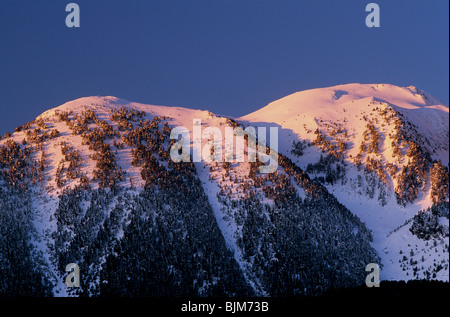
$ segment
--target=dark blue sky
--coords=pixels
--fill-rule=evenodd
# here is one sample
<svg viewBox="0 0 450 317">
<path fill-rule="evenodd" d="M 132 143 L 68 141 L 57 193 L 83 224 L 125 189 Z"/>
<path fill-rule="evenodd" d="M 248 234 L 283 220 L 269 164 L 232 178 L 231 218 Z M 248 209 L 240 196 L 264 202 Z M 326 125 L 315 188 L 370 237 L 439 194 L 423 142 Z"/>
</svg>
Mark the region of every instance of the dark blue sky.
<svg viewBox="0 0 450 317">
<path fill-rule="evenodd" d="M 32 120 L 45 110 L 80 97 L 95 95 L 110 95 L 144 103 L 207 109 L 217 113 L 238 116 L 246 114 L 288 94 L 301 90 L 347 83 L 389 83 L 402 86 L 414 85 L 434 95 L 447 105 L 449 101 L 449 0 L 373 1 L 379 4 L 381 11 L 381 27 L 369 29 L 365 24 L 365 7 L 370 1 L 302 0 L 144 0 L 106 0 L 42 1 L 0 0 L 0 134 L 11 131 L 17 126 Z M 65 26 L 65 6 L 70 2 L 77 2 L 81 10 L 81 28 L 70 29 Z"/>
</svg>

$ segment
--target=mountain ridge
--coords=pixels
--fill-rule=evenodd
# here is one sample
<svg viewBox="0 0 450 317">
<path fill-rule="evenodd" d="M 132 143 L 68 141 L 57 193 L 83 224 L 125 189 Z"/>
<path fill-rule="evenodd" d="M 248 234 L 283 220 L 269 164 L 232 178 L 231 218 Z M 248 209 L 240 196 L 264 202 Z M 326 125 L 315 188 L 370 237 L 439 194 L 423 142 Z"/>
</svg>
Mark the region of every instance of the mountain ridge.
<svg viewBox="0 0 450 317">
<path fill-rule="evenodd" d="M 364 279 L 364 261 L 382 262 L 382 279 L 408 280 L 414 278 L 448 279 L 448 190 L 439 179 L 448 176 L 448 158 L 448 142 L 435 131 L 448 131 L 448 123 L 435 113 L 448 113 L 448 109 L 431 96 L 412 87 L 402 88 L 390 85 L 371 85 L 349 84 L 296 93 L 274 102 L 251 114 L 238 118 L 218 116 L 208 111 L 140 104 L 110 96 L 83 97 L 48 110 L 0 141 L 2 175 L 0 185 L 3 191 L 21 196 L 30 195 L 31 206 L 19 206 L 31 223 L 35 233 L 28 243 L 34 246 L 30 252 L 43 262 L 42 269 L 53 286 L 53 294 L 58 296 L 116 294 L 127 295 L 119 290 L 126 282 L 130 291 L 149 281 L 144 276 L 134 284 L 121 277 L 129 267 L 122 266 L 116 254 L 123 254 L 132 263 L 146 259 L 146 252 L 133 253 L 133 241 L 142 234 L 151 240 L 146 246 L 168 261 L 164 267 L 150 262 L 141 267 L 163 278 L 160 282 L 150 283 L 143 295 L 162 293 L 178 284 L 178 293 L 202 296 L 217 294 L 298 295 L 319 294 L 330 287 L 362 284 Z M 279 165 L 275 174 L 261 175 L 257 171 L 258 162 L 204 162 L 175 164 L 169 159 L 170 131 L 177 126 L 185 126 L 192 135 L 194 127 L 193 119 L 201 119 L 203 127 L 273 126 L 273 121 L 279 128 Z M 82 268 L 90 275 L 80 291 L 67 290 L 61 281 L 66 261 L 88 261 Z M 295 106 L 304 94 L 323 100 L 313 102 L 313 114 L 299 113 Z M 189 216 L 182 216 L 184 206 L 189 209 L 215 235 L 207 236 Z M 204 253 L 216 244 L 218 252 L 211 260 L 223 269 L 216 270 Z M 187 257 L 204 268 L 205 274 L 190 266 L 178 266 Z M 357 249 L 352 256 L 343 247 L 335 246 L 332 232 L 347 249 Z M 187 203 L 188 196 L 204 208 L 206 213 Z M 366 91 L 376 91 L 397 96 L 388 101 L 378 92 L 371 95 Z M 447 202 L 447 214 L 441 207 L 428 210 L 433 204 Z M 411 116 L 408 112 L 423 109 L 428 115 Z M 180 249 L 191 250 L 181 257 L 177 254 Z M 243 280 L 235 286 L 223 282 Z M 178 197 L 171 186 L 180 186 Z M 186 237 L 193 238 L 193 245 L 186 244 Z M 165 240 L 165 245 L 154 232 L 159 232 Z M 410 180 L 411 175 L 423 175 L 419 179 Z M 118 277 L 115 287 L 107 287 Z M 202 246 L 201 240 L 209 241 L 207 246 Z M 167 248 L 168 241 L 177 247 Z M 143 224 L 147 231 L 139 232 Z M 222 267 L 218 258 L 225 259 Z M 197 285 L 192 290 L 189 283 Z"/>
</svg>

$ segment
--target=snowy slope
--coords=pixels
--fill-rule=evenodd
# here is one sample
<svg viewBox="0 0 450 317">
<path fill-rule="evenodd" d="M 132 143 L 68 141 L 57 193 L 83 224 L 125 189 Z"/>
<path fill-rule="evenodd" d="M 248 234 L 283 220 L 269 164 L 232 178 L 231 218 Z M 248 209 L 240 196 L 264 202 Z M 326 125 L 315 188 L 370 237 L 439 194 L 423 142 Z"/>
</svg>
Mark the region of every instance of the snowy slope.
<svg viewBox="0 0 450 317">
<path fill-rule="evenodd" d="M 124 107 L 144 112 L 145 118 L 151 121 L 155 116 L 169 117 L 173 126 L 180 126 L 192 127 L 192 118 L 207 118 L 211 116 L 205 111 L 198 111 L 189 109 L 147 105 L 132 102 L 108 96 L 109 97 L 86 97 L 71 101 L 43 113 L 34 120 L 28 129 L 16 129 L 12 136 L 0 141 L 0 145 L 4 144 L 8 139 L 23 145 L 23 140 L 28 140 L 27 145 L 31 143 L 27 132 L 42 129 L 39 132 L 57 130 L 60 134 L 57 138 L 43 141 L 41 150 L 36 143 L 35 151 L 30 155 L 34 159 L 39 161 L 45 152 L 45 166 L 43 173 L 43 178 L 39 185 L 32 188 L 33 195 L 32 200 L 33 223 L 36 230 L 36 236 L 33 240 L 37 253 L 42 253 L 49 266 L 54 284 L 55 282 L 54 294 L 58 296 L 68 296 L 67 289 L 63 284 L 62 274 L 55 267 L 51 260 L 52 256 L 48 246 L 55 244 L 51 234 L 57 231 L 56 220 L 54 215 L 59 203 L 59 196 L 67 190 L 80 184 L 79 177 L 73 179 L 63 176 L 64 182 L 63 186 L 57 186 L 56 177 L 57 171 L 60 166 L 68 167 L 69 162 L 65 161 L 62 151 L 62 144 L 68 145 L 71 151 L 75 151 L 80 154 L 81 162 L 80 170 L 91 178 L 96 167 L 96 162 L 93 158 L 95 151 L 91 150 L 80 135 L 74 134 L 69 126 L 58 118 L 58 114 L 66 112 L 73 116 L 80 115 L 90 110 L 94 111 L 97 118 L 110 124 L 116 129 L 118 124 L 110 120 L 111 109 L 117 109 Z M 145 183 L 141 177 L 141 167 L 132 166 L 132 156 L 131 147 L 125 146 L 119 149 L 113 146 L 113 140 L 105 140 L 115 151 L 115 158 L 120 168 L 126 173 L 125 180 L 121 182 L 121 186 L 131 193 L 139 194 Z M 99 189 L 99 183 L 91 180 L 90 185 L 92 189 Z M 114 207 L 114 203 L 104 212 L 107 216 Z M 96 124 L 89 124 L 89 128 L 95 128 Z M 84 205 L 83 212 L 86 212 L 87 205 Z M 41 129 L 37 122 L 41 122 Z"/>
<path fill-rule="evenodd" d="M 410 233 L 406 225 L 396 232 L 392 232 L 408 221 L 419 211 L 431 206 L 429 178 L 414 203 L 400 206 L 394 196 L 394 189 L 397 185 L 397 179 L 388 174 L 385 186 L 388 198 L 385 206 L 381 206 L 377 198 L 376 189 L 373 199 L 365 194 L 364 173 L 355 167 L 355 158 L 359 152 L 359 146 L 364 140 L 364 134 L 368 123 L 373 124 L 380 135 L 379 153 L 364 155 L 379 160 L 385 169 L 388 163 L 401 167 L 408 162 L 407 145 L 402 143 L 401 156 L 393 157 L 392 140 L 389 135 L 395 131 L 395 121 L 391 120 L 390 116 L 399 118 L 413 129 L 408 130 L 409 136 L 416 138 L 425 151 L 429 153 L 432 160 L 441 160 L 444 166 L 448 166 L 449 142 L 449 108 L 430 95 L 411 86 L 406 88 L 385 84 L 347 84 L 298 92 L 271 103 L 265 107 L 238 119 L 246 124 L 275 124 L 281 128 L 279 148 L 281 152 L 288 156 L 301 168 L 307 169 L 308 164 L 318 163 L 321 154 L 326 156 L 326 152 L 314 146 L 304 147 L 303 155 L 299 156 L 292 153 L 294 141 L 314 142 L 317 128 L 331 142 L 341 139 L 347 144 L 342 161 L 346 163 L 344 180 L 334 184 L 326 183 L 326 187 L 346 206 L 363 220 L 374 235 L 374 246 L 382 258 L 383 264 L 382 279 L 409 279 L 414 278 L 410 267 L 405 269 L 400 264 L 406 251 L 408 256 L 411 249 L 426 250 L 430 242 L 418 239 Z M 436 242 L 440 249 L 433 254 L 427 253 L 433 259 L 423 264 L 425 270 L 444 259 L 447 268 L 438 274 L 439 278 L 448 280 L 448 236 Z M 315 176 L 325 176 L 319 171 Z M 448 221 L 443 224 L 448 227 Z M 417 254 L 411 257 L 417 259 Z M 363 153 L 363 167 L 365 158 Z"/>
<path fill-rule="evenodd" d="M 373 115 L 372 108 L 389 106 L 405 115 L 408 121 L 417 126 L 420 134 L 425 138 L 433 142 L 432 146 L 436 148 L 435 158 L 440 158 L 445 166 L 448 162 L 448 131 L 449 107 L 439 102 L 436 98 L 425 93 L 412 86 L 406 88 L 385 84 L 370 85 L 366 84 L 347 84 L 298 92 L 277 100 L 262 108 L 238 119 L 251 122 L 265 122 L 278 124 L 284 129 L 290 130 L 290 134 L 295 134 L 301 139 L 312 140 L 313 135 L 305 130 L 313 131 L 320 126 L 317 121 L 323 120 L 343 124 L 356 139 L 349 138 L 356 143 L 364 130 L 365 122 L 361 120 L 363 115 Z M 357 153 L 353 150 L 347 154 Z"/>
</svg>

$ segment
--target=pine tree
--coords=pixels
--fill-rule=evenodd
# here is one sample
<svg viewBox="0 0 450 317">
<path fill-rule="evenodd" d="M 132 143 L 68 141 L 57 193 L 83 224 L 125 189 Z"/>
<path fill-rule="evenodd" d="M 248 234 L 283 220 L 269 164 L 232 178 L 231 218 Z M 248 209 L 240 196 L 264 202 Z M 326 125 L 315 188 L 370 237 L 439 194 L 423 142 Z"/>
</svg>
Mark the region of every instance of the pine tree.
<svg viewBox="0 0 450 317">
<path fill-rule="evenodd" d="M 430 176 L 431 184 L 431 188 L 430 195 L 432 200 L 434 204 L 436 204 L 444 200 L 449 197 L 449 173 L 447 168 L 443 166 L 439 159 L 438 162 L 434 163 L 431 169 Z"/>
</svg>

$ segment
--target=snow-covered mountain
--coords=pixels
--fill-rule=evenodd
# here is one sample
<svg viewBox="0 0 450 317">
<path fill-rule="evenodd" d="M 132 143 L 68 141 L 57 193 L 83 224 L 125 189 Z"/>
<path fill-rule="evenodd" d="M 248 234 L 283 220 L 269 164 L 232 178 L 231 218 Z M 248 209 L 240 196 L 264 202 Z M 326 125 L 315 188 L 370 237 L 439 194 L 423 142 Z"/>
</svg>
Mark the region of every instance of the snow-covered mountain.
<svg viewBox="0 0 450 317">
<path fill-rule="evenodd" d="M 241 118 L 229 118 L 198 110 L 140 104 L 112 97 L 88 97 L 75 100 L 49 110 L 0 139 L 0 290 L 0 294 L 155 296 L 314 295 L 332 287 L 349 287 L 364 284 L 366 274 L 365 265 L 375 262 L 381 265 L 381 278 L 386 280 L 435 279 L 448 281 L 448 108 L 433 97 L 413 87 L 403 88 L 390 85 L 349 84 L 300 92 L 286 97 Z M 265 174 L 259 172 L 260 160 L 252 161 L 247 137 L 244 159 L 236 153 L 237 140 L 231 146 L 235 150 L 231 161 L 225 158 L 227 143 L 215 143 L 211 153 L 223 149 L 220 161 L 174 162 L 170 157 L 172 129 L 182 126 L 189 132 L 192 160 L 196 130 L 204 131 L 201 148 L 210 143 L 209 127 L 227 136 L 227 127 L 278 127 L 277 172 Z M 64 284 L 68 263 L 78 263 L 81 273 L 81 287 L 68 289 Z"/>
<path fill-rule="evenodd" d="M 374 235 L 374 245 L 383 261 L 382 279 L 415 279 L 414 269 L 419 277 L 426 277 L 432 268 L 439 265 L 442 255 L 436 253 L 434 243 L 418 239 L 409 232 L 410 222 L 419 210 L 425 210 L 448 195 L 449 133 L 449 108 L 441 103 L 434 97 L 412 86 L 404 88 L 386 84 L 347 84 L 298 92 L 271 103 L 265 107 L 239 119 L 251 122 L 272 122 L 280 126 L 280 151 L 290 158 L 298 166 L 307 171 L 312 178 L 316 177 L 348 208 L 364 222 Z M 447 269 L 435 274 L 448 281 L 448 236 L 439 243 L 443 252 Z M 438 221 L 448 229 L 448 218 L 438 217 Z M 406 261 L 405 253 L 415 255 Z M 445 193 L 437 194 L 440 187 Z"/>
</svg>

